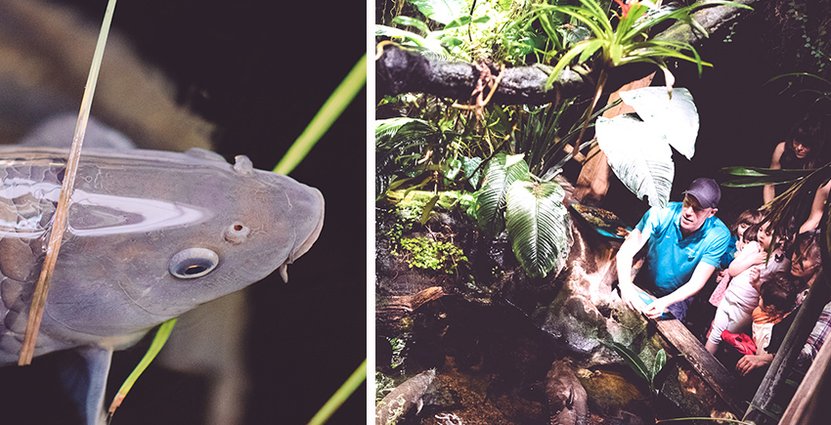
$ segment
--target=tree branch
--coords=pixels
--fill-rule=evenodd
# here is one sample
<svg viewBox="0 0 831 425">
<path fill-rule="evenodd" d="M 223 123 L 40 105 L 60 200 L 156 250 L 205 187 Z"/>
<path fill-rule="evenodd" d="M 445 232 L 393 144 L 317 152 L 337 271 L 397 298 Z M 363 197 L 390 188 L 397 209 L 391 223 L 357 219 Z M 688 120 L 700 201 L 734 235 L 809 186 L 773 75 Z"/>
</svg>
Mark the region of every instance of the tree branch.
<svg viewBox="0 0 831 425">
<path fill-rule="evenodd" d="M 475 64 L 447 61 L 430 57 L 390 45 L 385 47 L 382 55 L 376 62 L 376 83 L 378 96 L 393 95 L 409 92 L 425 93 L 462 101 L 470 99 L 480 77 L 480 71 Z M 502 71 L 502 79 L 491 101 L 500 104 L 544 104 L 555 100 L 558 95 L 566 98 L 591 93 L 594 89 L 594 82 L 590 75 L 582 75 L 567 69 L 560 74 L 552 89 L 544 90 L 544 84 L 553 67 L 538 65 L 509 68 Z M 730 6 L 714 6 L 701 9 L 691 15 L 710 34 L 736 21 L 749 11 Z M 649 65 L 636 64 L 617 68 L 611 73 L 607 88 L 614 89 L 627 82 L 640 78 L 655 70 Z M 654 37 L 657 39 L 683 41 L 697 44 L 707 37 L 680 21 Z M 739 0 L 735 2 L 750 6 L 759 2 L 759 0 Z M 499 70 L 491 69 L 495 75 Z"/>
</svg>

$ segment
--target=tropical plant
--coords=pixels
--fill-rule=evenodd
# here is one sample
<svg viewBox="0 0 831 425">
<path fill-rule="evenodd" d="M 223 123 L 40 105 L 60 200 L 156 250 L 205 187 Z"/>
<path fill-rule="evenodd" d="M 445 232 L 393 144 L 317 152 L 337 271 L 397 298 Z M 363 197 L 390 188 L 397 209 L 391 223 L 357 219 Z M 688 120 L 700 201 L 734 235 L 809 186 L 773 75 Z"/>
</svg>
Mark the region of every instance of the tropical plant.
<svg viewBox="0 0 831 425">
<path fill-rule="evenodd" d="M 788 93 L 794 97 L 807 98 L 814 106 L 823 107 L 827 107 L 831 106 L 831 81 L 816 74 L 805 72 L 794 72 L 776 76 L 767 81 L 766 84 L 772 84 L 776 82 L 785 82 L 785 87 L 781 90 L 781 94 Z"/>
<path fill-rule="evenodd" d="M 695 142 L 699 127 L 699 117 L 692 97 L 688 89 L 674 88 L 669 95 L 661 87 L 647 87 L 619 93 L 623 102 L 633 108 L 637 115 L 624 114 L 611 118 L 599 117 L 596 122 L 596 135 L 599 146 L 606 155 L 611 169 L 625 186 L 640 199 L 646 197 L 652 206 L 664 206 L 668 201 L 674 177 L 674 165 L 670 146 L 674 148 L 688 159 L 692 158 L 695 152 Z"/>
<path fill-rule="evenodd" d="M 444 58 L 454 58 L 467 61 L 488 59 L 495 62 L 522 63 L 527 55 L 541 48 L 545 42 L 544 38 L 529 28 L 512 25 L 513 20 L 527 11 L 527 6 L 524 2 L 502 1 L 440 0 L 409 0 L 410 4 L 422 15 L 424 19 L 403 15 L 395 16 L 390 23 L 394 26 L 376 25 L 376 37 L 385 37 L 399 42 L 405 46 L 428 52 Z"/>
<path fill-rule="evenodd" d="M 623 345 L 614 341 L 610 343 L 602 342 L 605 346 L 613 350 L 622 357 L 628 366 L 649 385 L 650 391 L 653 394 L 657 393 L 655 385 L 655 380 L 657 376 L 667 363 L 667 356 L 664 349 L 658 350 L 652 363 L 651 368 L 647 366 L 634 351 Z"/>
<path fill-rule="evenodd" d="M 691 13 L 700 8 L 717 5 L 728 5 L 745 8 L 749 6 L 727 1 L 709 0 L 678 8 L 656 2 L 635 0 L 624 3 L 620 0 L 615 0 L 620 7 L 620 14 L 614 13 L 601 6 L 598 0 L 579 0 L 582 6 L 560 5 L 539 5 L 536 10 L 541 22 L 555 20 L 561 15 L 568 15 L 579 25 L 585 26 L 590 32 L 590 36 L 575 43 L 561 55 L 547 79 L 546 86 L 550 88 L 564 69 L 575 61 L 582 64 L 595 57 L 593 68 L 598 69 L 597 84 L 593 99 L 586 113 L 583 128 L 573 147 L 578 148 L 593 111 L 602 95 L 610 69 L 620 66 L 637 63 L 647 63 L 655 65 L 662 70 L 668 91 L 674 84 L 674 77 L 666 62 L 667 58 L 695 62 L 700 75 L 704 66 L 713 66 L 703 61 L 695 48 L 688 42 L 652 39 L 649 31 L 670 20 L 685 22 L 707 36 L 707 31 L 691 17 Z M 550 30 L 546 30 L 550 38 L 560 38 Z"/>
<path fill-rule="evenodd" d="M 482 160 L 476 156 L 469 156 L 470 152 L 465 135 L 455 130 L 456 120 L 451 117 L 440 118 L 437 123 L 419 118 L 396 117 L 375 121 L 375 138 L 376 168 L 375 179 L 376 197 L 380 196 L 389 190 L 426 188 L 432 183 L 431 189 L 436 190 L 464 186 L 464 182 L 469 181 L 475 184 L 477 180 L 476 173 Z"/>
<path fill-rule="evenodd" d="M 527 163 L 523 158 L 524 154 L 510 155 L 500 152 L 493 157 L 487 164 L 481 188 L 474 195 L 475 199 L 474 212 L 480 226 L 489 234 L 496 235 L 505 228 L 512 245 L 512 249 L 520 264 L 530 277 L 544 277 L 552 271 L 559 272 L 565 264 L 565 259 L 571 244 L 570 219 L 563 201 L 565 193 L 559 183 L 542 181 L 531 174 Z"/>
</svg>

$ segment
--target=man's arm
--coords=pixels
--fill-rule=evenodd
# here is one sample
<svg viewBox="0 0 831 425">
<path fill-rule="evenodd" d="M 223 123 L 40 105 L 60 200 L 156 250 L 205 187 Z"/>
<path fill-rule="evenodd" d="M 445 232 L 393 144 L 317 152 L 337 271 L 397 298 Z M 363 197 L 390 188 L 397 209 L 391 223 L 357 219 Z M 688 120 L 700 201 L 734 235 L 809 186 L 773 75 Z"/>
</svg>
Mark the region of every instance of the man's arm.
<svg viewBox="0 0 831 425">
<path fill-rule="evenodd" d="M 632 267 L 635 256 L 647 242 L 648 237 L 644 235 L 637 229 L 633 229 L 622 244 L 616 255 L 616 266 L 618 277 L 618 285 L 622 301 L 631 308 L 638 310 L 642 310 L 644 304 L 639 295 L 640 289 L 633 284 L 632 279 Z"/>
<path fill-rule="evenodd" d="M 772 155 L 771 162 L 769 168 L 774 169 L 781 169 L 780 159 L 784 151 L 785 145 L 786 142 L 780 142 L 775 147 Z M 763 203 L 765 204 L 770 202 L 775 196 L 775 190 L 773 184 L 768 184 L 763 187 Z"/>
<path fill-rule="evenodd" d="M 699 262 L 688 281 L 671 293 L 658 299 L 647 307 L 643 312 L 650 318 L 657 318 L 666 311 L 669 305 L 682 301 L 697 294 L 703 288 L 715 269 L 715 266 L 703 262 Z"/>
</svg>

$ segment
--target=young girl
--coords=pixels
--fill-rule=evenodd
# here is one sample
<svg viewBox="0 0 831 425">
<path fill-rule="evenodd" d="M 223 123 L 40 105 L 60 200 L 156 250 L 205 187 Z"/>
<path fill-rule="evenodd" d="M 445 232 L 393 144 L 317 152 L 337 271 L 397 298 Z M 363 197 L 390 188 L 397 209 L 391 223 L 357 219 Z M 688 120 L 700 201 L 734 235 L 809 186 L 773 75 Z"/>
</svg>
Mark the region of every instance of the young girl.
<svg viewBox="0 0 831 425">
<path fill-rule="evenodd" d="M 721 267 L 725 268 L 718 275 L 717 280 L 718 284 L 711 295 L 709 301 L 714 307 L 718 307 L 722 299 L 730 281 L 734 276 L 729 273 L 729 265 L 733 258 L 735 252 L 741 252 L 747 242 L 756 240 L 755 233 L 747 232 L 748 228 L 759 223 L 764 216 L 759 210 L 748 209 L 741 213 L 730 230 L 735 242 L 735 250 L 731 250 L 722 260 Z"/>
<path fill-rule="evenodd" d="M 749 327 L 752 317 L 752 313 L 759 303 L 759 286 L 770 273 L 779 270 L 787 270 L 789 263 L 782 250 L 777 244 L 771 248 L 772 242 L 772 231 L 767 223 L 751 226 L 748 232 L 755 232 L 756 240 L 745 243 L 743 249 L 738 253 L 728 269 L 728 273 L 735 276 L 731 281 L 716 311 L 705 347 L 709 353 L 715 354 L 721 341 L 722 332 L 726 330 L 732 333 L 738 333 Z M 754 278 L 761 274 L 762 278 Z"/>
</svg>

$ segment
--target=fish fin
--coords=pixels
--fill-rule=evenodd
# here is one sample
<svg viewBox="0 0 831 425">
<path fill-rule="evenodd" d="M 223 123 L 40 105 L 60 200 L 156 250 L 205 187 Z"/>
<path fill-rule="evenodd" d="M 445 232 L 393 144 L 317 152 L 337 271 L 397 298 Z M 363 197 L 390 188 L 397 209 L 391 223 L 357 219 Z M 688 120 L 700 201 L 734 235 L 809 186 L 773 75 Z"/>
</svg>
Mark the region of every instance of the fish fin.
<svg viewBox="0 0 831 425">
<path fill-rule="evenodd" d="M 215 152 L 206 149 L 193 147 L 187 150 L 185 154 L 193 157 L 207 160 L 218 161 L 225 163 L 227 162 L 223 156 Z"/>
<path fill-rule="evenodd" d="M 279 269 L 279 273 L 284 283 L 288 283 L 288 274 L 287 270 L 288 266 L 288 262 L 286 262 L 281 265 Z"/>
<path fill-rule="evenodd" d="M 419 414 L 423 408 L 424 404 L 423 399 L 421 398 L 419 398 L 416 403 L 416 414 Z"/>
<path fill-rule="evenodd" d="M 77 120 L 77 114 L 66 113 L 54 116 L 44 121 L 25 136 L 18 144 L 22 146 L 68 148 L 71 144 Z M 91 148 L 113 149 L 122 151 L 136 149 L 135 145 L 127 136 L 90 116 L 84 139 L 84 147 Z"/>
<path fill-rule="evenodd" d="M 64 387 L 68 390 L 85 425 L 101 425 L 107 423 L 103 408 L 103 404 L 106 388 L 106 384 L 112 357 L 113 350 L 95 346 L 88 346 L 76 350 L 77 356 L 70 366 L 61 370 L 61 381 Z"/>
<path fill-rule="evenodd" d="M 566 401 L 566 408 L 571 409 L 573 408 L 574 400 L 574 391 L 572 386 L 569 390 L 569 395 Z"/>
</svg>

